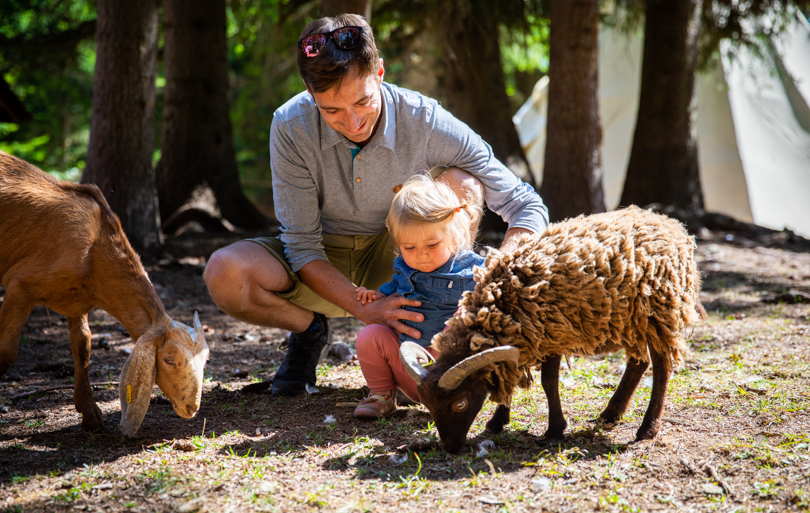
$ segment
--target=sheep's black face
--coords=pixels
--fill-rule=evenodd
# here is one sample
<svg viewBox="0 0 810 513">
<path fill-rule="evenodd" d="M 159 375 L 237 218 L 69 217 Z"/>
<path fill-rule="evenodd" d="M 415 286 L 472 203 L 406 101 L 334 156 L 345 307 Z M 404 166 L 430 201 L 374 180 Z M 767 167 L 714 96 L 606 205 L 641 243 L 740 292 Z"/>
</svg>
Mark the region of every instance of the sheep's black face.
<svg viewBox="0 0 810 513">
<path fill-rule="evenodd" d="M 438 387 L 437 382 L 423 382 L 419 387 L 419 393 L 420 399 L 430 412 L 440 436 L 442 446 L 447 453 L 456 454 L 461 450 L 465 442 L 470 427 L 488 395 L 487 389 L 474 390 L 467 379 L 456 391 L 447 391 Z"/>
</svg>

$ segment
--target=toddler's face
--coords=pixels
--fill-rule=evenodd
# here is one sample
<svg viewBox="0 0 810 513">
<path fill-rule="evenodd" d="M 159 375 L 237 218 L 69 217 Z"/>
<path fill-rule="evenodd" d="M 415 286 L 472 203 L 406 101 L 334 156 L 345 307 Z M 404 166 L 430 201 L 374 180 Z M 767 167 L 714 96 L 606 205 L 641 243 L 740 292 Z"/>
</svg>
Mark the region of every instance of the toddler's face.
<svg viewBox="0 0 810 513">
<path fill-rule="evenodd" d="M 406 264 L 414 269 L 424 272 L 432 272 L 446 263 L 454 253 L 452 241 L 447 233 L 439 225 L 431 224 L 404 228 L 399 235 L 397 245 Z"/>
</svg>

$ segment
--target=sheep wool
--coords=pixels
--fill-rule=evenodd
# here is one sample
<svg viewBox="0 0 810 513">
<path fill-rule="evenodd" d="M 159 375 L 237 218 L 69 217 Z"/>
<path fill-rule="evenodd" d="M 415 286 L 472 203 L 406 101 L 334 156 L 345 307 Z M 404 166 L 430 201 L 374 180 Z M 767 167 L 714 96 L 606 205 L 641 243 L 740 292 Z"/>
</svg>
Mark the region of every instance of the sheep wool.
<svg viewBox="0 0 810 513">
<path fill-rule="evenodd" d="M 448 322 L 449 328 L 435 337 L 432 344 L 441 352 L 475 353 L 497 346 L 511 345 L 521 350 L 518 365 L 507 362 L 498 363 L 488 377 L 491 401 L 508 405 L 515 387 L 529 388 L 533 380 L 530 369 L 539 366 L 548 355 L 591 355 L 609 353 L 624 349 L 627 357 L 649 362 L 648 343 L 660 354 L 669 355 L 678 367 L 687 351 L 684 335 L 686 326 L 706 317 L 699 300 L 700 276 L 694 258 L 695 241 L 677 220 L 636 207 L 576 218 L 550 225 L 542 234 L 525 237 L 513 252 L 490 251 L 483 268 L 476 268 L 476 288 L 465 294 L 461 302 L 462 314 Z"/>
</svg>

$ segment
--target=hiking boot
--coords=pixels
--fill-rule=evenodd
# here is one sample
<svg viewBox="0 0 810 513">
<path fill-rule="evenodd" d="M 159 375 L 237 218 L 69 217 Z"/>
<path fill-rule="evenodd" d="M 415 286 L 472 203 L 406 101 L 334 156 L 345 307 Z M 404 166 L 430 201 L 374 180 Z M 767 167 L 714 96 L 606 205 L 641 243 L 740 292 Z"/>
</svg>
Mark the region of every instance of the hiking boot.
<svg viewBox="0 0 810 513">
<path fill-rule="evenodd" d="M 275 375 L 272 385 L 272 396 L 293 396 L 305 393 L 307 384 L 314 386 L 316 382 L 316 370 L 317 366 L 327 353 L 332 341 L 332 333 L 325 316 L 315 312 L 314 327 L 302 334 L 290 333 L 286 344 L 288 350 L 284 360 Z"/>
<path fill-rule="evenodd" d="M 392 395 L 373 394 L 368 397 L 363 399 L 354 411 L 354 417 L 359 419 L 368 420 L 374 420 L 386 417 L 394 413 L 397 409 L 396 397 Z"/>
</svg>

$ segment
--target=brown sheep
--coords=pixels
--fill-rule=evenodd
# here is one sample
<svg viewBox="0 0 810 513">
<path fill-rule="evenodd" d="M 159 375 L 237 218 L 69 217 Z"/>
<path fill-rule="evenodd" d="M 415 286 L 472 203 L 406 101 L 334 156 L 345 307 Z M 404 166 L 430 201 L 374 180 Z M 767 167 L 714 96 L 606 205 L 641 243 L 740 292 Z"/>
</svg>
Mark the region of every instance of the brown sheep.
<svg viewBox="0 0 810 513">
<path fill-rule="evenodd" d="M 96 185 L 82 185 L 59 181 L 26 162 L 0 151 L 0 283 L 5 289 L 0 314 L 0 375 L 4 374 L 17 358 L 20 333 L 33 306 L 38 303 L 67 317 L 74 361 L 74 403 L 82 418 L 82 428 L 91 432 L 104 427 L 102 414 L 95 402 L 88 375 L 91 341 L 87 313 L 94 308 L 104 309 L 123 324 L 137 344 L 122 370 L 119 387 L 122 408 L 121 427 L 124 434 L 131 436 L 138 430 L 148 408 L 153 386 L 156 382 L 171 401 L 176 412 L 186 418 L 194 416 L 200 405 L 204 364 L 209 354 L 203 329 L 195 312 L 193 329 L 172 321 L 167 314 L 138 257 L 131 247 L 119 223 Z"/>
<path fill-rule="evenodd" d="M 545 440 L 562 441 L 567 424 L 560 405 L 558 377 L 561 357 L 612 353 L 624 348 L 628 363 L 620 384 L 599 419 L 609 424 L 622 417 L 642 376 L 652 360 L 653 374 L 652 396 L 644 418 L 636 434 L 637 439 L 652 439 L 659 431 L 668 382 L 674 364 L 679 366 L 686 351 L 684 328 L 706 316 L 699 301 L 700 277 L 693 255 L 695 243 L 678 221 L 633 206 L 622 210 L 571 219 L 549 226 L 544 233 L 524 238 L 518 249 L 508 253 L 490 251 L 484 268 L 476 269 L 476 288 L 461 299 L 462 315 L 448 321 L 448 329 L 434 337 L 433 346 L 441 353 L 434 365 L 424 368 L 418 360 L 429 361 L 427 353 L 407 342 L 400 347 L 403 362 L 418 384 L 419 398 L 430 411 L 446 451 L 456 453 L 464 444 L 469 428 L 487 396 L 499 405 L 486 429 L 497 434 L 508 421 L 511 398 L 516 386 L 528 388 L 533 380 L 531 370 L 539 366 L 549 409 L 549 420 Z"/>
</svg>

